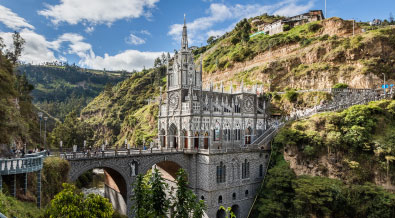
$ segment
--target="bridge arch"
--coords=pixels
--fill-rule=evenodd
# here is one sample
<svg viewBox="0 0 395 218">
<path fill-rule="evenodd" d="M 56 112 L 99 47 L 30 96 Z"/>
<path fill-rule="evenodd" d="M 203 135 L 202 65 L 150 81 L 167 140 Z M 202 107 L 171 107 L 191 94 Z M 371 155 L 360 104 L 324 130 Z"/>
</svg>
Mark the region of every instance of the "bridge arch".
<svg viewBox="0 0 395 218">
<path fill-rule="evenodd" d="M 186 172 L 188 176 L 189 179 L 190 175 L 190 171 L 188 162 L 183 154 L 180 154 L 180 156 L 176 155 L 177 156 L 170 155 L 172 156 L 158 156 L 152 157 L 141 161 L 145 161 L 147 162 L 140 163 L 140 169 L 139 173 L 145 174 L 148 170 L 152 169 L 153 166 L 156 165 L 163 169 L 175 179 L 178 169 L 183 168 Z"/>
<path fill-rule="evenodd" d="M 98 163 L 95 161 L 94 163 L 77 167 L 71 168 L 75 170 L 69 172 L 69 181 L 74 182 L 84 173 L 95 168 L 102 169 L 105 171 L 105 196 L 110 199 L 110 201 L 113 205 L 114 209 L 118 211 L 123 214 L 127 214 L 129 201 L 130 201 L 129 197 L 131 192 L 130 187 L 130 178 L 127 173 L 123 171 L 120 167 L 112 164 L 102 163 Z"/>
</svg>

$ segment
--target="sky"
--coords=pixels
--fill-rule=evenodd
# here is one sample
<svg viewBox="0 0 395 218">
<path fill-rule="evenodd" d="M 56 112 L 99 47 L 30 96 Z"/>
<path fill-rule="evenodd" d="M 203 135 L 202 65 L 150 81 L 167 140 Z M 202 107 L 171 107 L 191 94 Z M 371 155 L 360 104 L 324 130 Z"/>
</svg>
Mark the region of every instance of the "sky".
<svg viewBox="0 0 395 218">
<path fill-rule="evenodd" d="M 55 61 L 62 61 L 93 69 L 122 70 L 132 71 L 152 67 L 155 58 L 164 52 L 172 53 L 180 48 L 180 42 L 184 13 L 187 21 L 189 45 L 204 46 L 208 37 L 221 35 L 228 31 L 232 30 L 236 23 L 242 19 L 256 16 L 264 13 L 287 16 L 291 16 L 306 12 L 313 9 L 320 9 L 324 10 L 325 0 L 221 0 L 0 0 L 0 36 L 9 48 L 12 43 L 12 32 L 19 31 L 26 42 L 20 61 L 36 64 Z M 395 14 L 395 0 L 327 0 L 327 17 L 340 17 L 344 19 L 353 19 L 365 21 L 369 21 L 375 18 L 388 19 L 391 12 Z"/>
</svg>

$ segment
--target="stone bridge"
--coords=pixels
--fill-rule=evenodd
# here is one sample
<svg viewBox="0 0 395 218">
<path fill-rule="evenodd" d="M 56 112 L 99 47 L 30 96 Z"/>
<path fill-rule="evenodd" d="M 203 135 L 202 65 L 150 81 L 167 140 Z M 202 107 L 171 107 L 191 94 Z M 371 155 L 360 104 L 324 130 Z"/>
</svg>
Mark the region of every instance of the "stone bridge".
<svg viewBox="0 0 395 218">
<path fill-rule="evenodd" d="M 115 184 L 116 188 L 111 187 L 108 191 L 113 193 L 106 193 L 106 196 L 109 197 L 115 208 L 119 211 L 126 214 L 131 214 L 132 201 L 131 201 L 133 185 L 137 174 L 144 174 L 156 164 L 174 178 L 176 173 L 179 168 L 183 168 L 187 172 L 188 176 L 189 186 L 195 193 L 199 193 L 200 188 L 198 178 L 200 175 L 215 180 L 215 170 L 211 173 L 206 171 L 205 175 L 201 175 L 202 170 L 198 163 L 204 162 L 209 156 L 220 156 L 227 155 L 232 156 L 246 154 L 266 154 L 262 162 L 266 165 L 269 153 L 268 146 L 263 149 L 254 149 L 246 147 L 238 149 L 195 149 L 191 150 L 185 149 L 180 150 L 172 149 L 127 150 L 121 150 L 117 151 L 113 150 L 96 153 L 84 153 L 80 152 L 68 153 L 62 153 L 61 156 L 69 161 L 71 168 L 69 174 L 69 181 L 75 181 L 84 173 L 89 170 L 96 168 L 102 168 L 109 176 L 111 181 L 105 181 Z M 214 205 L 213 212 L 209 213 L 209 217 L 214 217 L 218 207 Z M 251 195 L 255 195 L 257 188 L 251 191 Z M 255 183 L 260 184 L 262 177 Z"/>
</svg>

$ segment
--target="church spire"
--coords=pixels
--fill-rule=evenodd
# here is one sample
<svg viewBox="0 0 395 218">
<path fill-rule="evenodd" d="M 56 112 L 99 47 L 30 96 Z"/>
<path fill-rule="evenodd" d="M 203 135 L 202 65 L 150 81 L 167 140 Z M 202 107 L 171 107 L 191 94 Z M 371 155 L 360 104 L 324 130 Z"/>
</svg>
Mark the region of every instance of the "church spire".
<svg viewBox="0 0 395 218">
<path fill-rule="evenodd" d="M 182 36 L 181 49 L 184 50 L 188 49 L 188 44 L 187 33 L 186 20 L 186 16 L 184 13 L 184 23 Z"/>
</svg>

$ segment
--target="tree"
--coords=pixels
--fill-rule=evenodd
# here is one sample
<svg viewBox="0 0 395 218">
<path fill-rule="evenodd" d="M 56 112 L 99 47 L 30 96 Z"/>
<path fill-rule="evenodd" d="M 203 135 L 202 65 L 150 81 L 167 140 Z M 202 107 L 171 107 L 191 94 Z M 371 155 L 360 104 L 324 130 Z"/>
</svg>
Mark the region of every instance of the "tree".
<svg viewBox="0 0 395 218">
<path fill-rule="evenodd" d="M 90 194 L 85 198 L 82 193 L 78 193 L 75 186 L 70 184 L 64 183 L 63 186 L 63 190 L 55 196 L 47 210 L 46 213 L 50 218 L 61 217 L 90 218 L 98 217 L 103 218 L 107 218 L 111 217 L 114 212 L 111 203 L 105 198 L 98 195 Z"/>
<path fill-rule="evenodd" d="M 202 213 L 201 202 L 197 205 L 197 200 L 196 196 L 188 187 L 187 175 L 184 169 L 180 168 L 176 175 L 176 180 L 177 186 L 176 195 L 174 200 L 175 210 L 175 218 L 186 218 L 190 217 L 195 210 L 196 208 L 196 215 L 197 215 Z"/>
<path fill-rule="evenodd" d="M 203 200 L 198 201 L 196 195 L 188 188 L 187 175 L 183 169 L 178 170 L 176 179 L 177 189 L 174 197 L 173 193 L 173 189 L 169 190 L 167 185 L 163 180 L 159 171 L 156 168 L 154 171 L 150 171 L 144 176 L 139 174 L 134 184 L 134 194 L 132 198 L 133 203 L 132 210 L 135 215 L 139 218 L 154 217 L 166 217 L 170 208 L 175 212 L 174 218 L 187 218 L 191 217 L 196 218 L 202 218 L 206 207 Z M 168 190 L 172 202 L 169 201 L 166 195 L 166 190 Z"/>
<path fill-rule="evenodd" d="M 136 180 L 134 184 L 134 194 L 132 198 L 133 204 L 132 208 L 132 212 L 136 215 L 137 218 L 140 218 L 147 217 L 149 209 L 150 209 L 149 206 L 152 205 L 150 200 L 148 197 L 148 191 L 145 186 L 144 180 L 144 176 L 142 174 L 138 174 L 140 175 L 137 175 Z"/>
<path fill-rule="evenodd" d="M 169 201 L 166 197 L 165 189 L 167 188 L 167 184 L 164 182 L 158 169 L 155 168 L 153 173 L 152 174 L 150 182 L 151 188 L 151 195 L 152 207 L 153 215 L 156 217 L 165 217 L 169 208 L 170 201 L 169 203 Z"/>
<path fill-rule="evenodd" d="M 23 45 L 25 44 L 25 40 L 20 36 L 19 32 L 16 32 L 16 30 L 12 36 L 13 40 L 13 51 L 7 50 L 6 54 L 7 58 L 8 58 L 11 60 L 12 64 L 16 64 L 16 63 L 18 59 L 21 55 L 23 50 Z"/>
<path fill-rule="evenodd" d="M 63 142 L 64 147 L 71 147 L 75 144 L 81 146 L 85 140 L 90 140 L 93 136 L 93 131 L 89 124 L 85 123 L 78 119 L 76 111 L 73 111 L 68 114 L 65 119 L 63 123 L 60 122 L 56 123 L 56 125 L 50 136 L 50 141 L 52 146 L 58 146 L 60 141 L 64 141 Z"/>
<path fill-rule="evenodd" d="M 251 29 L 251 26 L 246 18 L 243 19 L 243 20 L 239 22 L 236 26 L 236 28 L 241 34 L 241 38 L 244 42 L 248 42 L 250 37 L 249 37 Z"/>
<path fill-rule="evenodd" d="M 215 36 L 210 36 L 207 40 L 207 44 L 209 44 L 209 45 L 213 43 L 213 41 L 214 43 L 216 39 Z"/>
<path fill-rule="evenodd" d="M 220 206 L 219 209 L 220 210 L 221 210 L 225 211 L 226 215 L 225 217 L 228 218 L 236 218 L 236 217 L 232 211 L 231 207 L 229 207 L 225 208 L 224 206 Z"/>
<path fill-rule="evenodd" d="M 389 16 L 389 20 L 390 24 L 394 24 L 394 18 L 392 12 L 391 12 Z"/>
<path fill-rule="evenodd" d="M 160 67 L 162 64 L 161 60 L 158 56 L 154 61 L 154 67 Z"/>
</svg>

